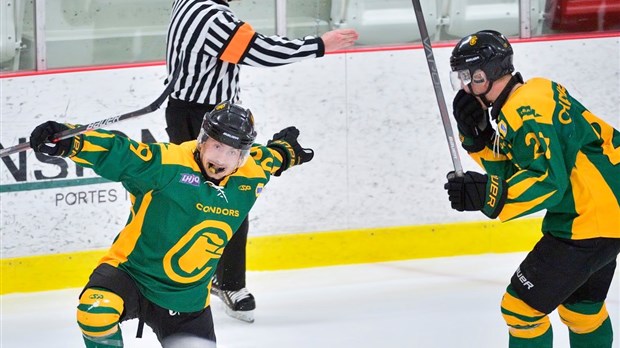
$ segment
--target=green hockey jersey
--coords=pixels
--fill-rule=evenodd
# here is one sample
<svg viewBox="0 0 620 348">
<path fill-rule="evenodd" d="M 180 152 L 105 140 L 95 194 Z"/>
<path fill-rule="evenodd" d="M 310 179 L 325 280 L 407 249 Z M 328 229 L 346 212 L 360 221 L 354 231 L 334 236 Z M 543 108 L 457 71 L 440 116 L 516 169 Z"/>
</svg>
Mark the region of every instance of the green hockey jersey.
<svg viewBox="0 0 620 348">
<path fill-rule="evenodd" d="M 620 132 L 593 114 L 569 94 L 563 86 L 544 78 L 534 78 L 517 88 L 505 102 L 497 119 L 497 132 L 499 136 L 482 151 L 469 154 L 490 174 L 497 175 L 508 183 L 507 200 L 499 216 L 502 222 L 546 209 L 542 227 L 543 232 L 564 238 L 583 239 L 598 237 L 620 238 Z"/>
<path fill-rule="evenodd" d="M 282 156 L 275 150 L 255 144 L 250 151 L 250 158 L 233 174 L 225 178 L 217 185 L 205 180 L 195 159 L 196 140 L 177 145 L 164 143 L 150 144 L 139 143 L 103 130 L 84 133 L 82 150 L 71 159 L 78 164 L 92 169 L 102 177 L 121 182 L 131 195 L 132 207 L 126 225 L 117 236 L 108 252 L 100 262 L 109 264 L 125 271 L 134 279 L 145 297 L 161 307 L 178 312 L 193 312 L 201 310 L 209 305 L 211 280 L 224 247 L 245 218 L 271 176 L 282 166 Z"/>
</svg>

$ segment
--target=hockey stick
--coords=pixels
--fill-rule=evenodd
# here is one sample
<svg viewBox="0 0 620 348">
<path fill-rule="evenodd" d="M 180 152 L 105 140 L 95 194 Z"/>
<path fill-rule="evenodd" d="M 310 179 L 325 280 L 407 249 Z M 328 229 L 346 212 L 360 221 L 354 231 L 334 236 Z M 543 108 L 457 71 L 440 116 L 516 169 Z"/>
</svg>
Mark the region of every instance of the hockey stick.
<svg viewBox="0 0 620 348">
<path fill-rule="evenodd" d="M 181 68 L 175 68 L 171 79 L 162 93 L 158 98 L 146 107 L 127 113 L 111 117 L 85 125 L 80 126 L 72 129 L 68 129 L 58 133 L 54 134 L 53 138 L 50 142 L 55 143 L 63 139 L 69 138 L 86 132 L 92 130 L 98 129 L 121 121 L 140 116 L 153 112 L 160 107 L 172 91 L 180 73 Z M 0 149 L 0 158 L 3 157 L 30 149 L 30 142 L 26 142 L 4 149 Z"/>
<path fill-rule="evenodd" d="M 425 54 L 433 85 L 435 94 L 439 108 L 442 121 L 445 133 L 448 143 L 456 176 L 463 176 L 463 171 L 457 147 L 449 117 L 434 57 L 430 40 L 424 18 L 420 2 L 420 0 L 412 0 L 416 18 L 425 52 Z"/>
</svg>

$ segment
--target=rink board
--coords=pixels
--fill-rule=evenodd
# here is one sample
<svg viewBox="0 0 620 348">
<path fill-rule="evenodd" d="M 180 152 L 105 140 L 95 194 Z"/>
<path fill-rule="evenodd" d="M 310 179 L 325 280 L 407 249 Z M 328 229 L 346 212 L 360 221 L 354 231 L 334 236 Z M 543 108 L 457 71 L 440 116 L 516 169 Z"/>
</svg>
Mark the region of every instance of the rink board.
<svg viewBox="0 0 620 348">
<path fill-rule="evenodd" d="M 248 270 L 259 271 L 293 269 L 337 265 L 366 263 L 449 256 L 512 252 L 529 250 L 540 237 L 540 219 L 526 219 L 507 223 L 483 222 L 382 228 L 270 236 L 249 237 L 247 250 Z M 90 273 L 106 250 L 97 250 L 69 253 L 7 258 L 1 260 L 1 275 L 0 294 L 19 292 L 29 292 L 78 287 L 85 284 Z"/>
</svg>

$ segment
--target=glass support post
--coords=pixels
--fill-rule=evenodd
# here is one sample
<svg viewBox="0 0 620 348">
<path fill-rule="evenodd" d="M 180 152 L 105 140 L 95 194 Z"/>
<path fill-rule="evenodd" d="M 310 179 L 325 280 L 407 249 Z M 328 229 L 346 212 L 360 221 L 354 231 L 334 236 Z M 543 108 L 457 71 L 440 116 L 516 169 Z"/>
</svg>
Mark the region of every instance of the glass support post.
<svg viewBox="0 0 620 348">
<path fill-rule="evenodd" d="M 519 8 L 520 30 L 520 38 L 524 38 L 527 39 L 531 38 L 531 0 L 519 0 Z"/>
<path fill-rule="evenodd" d="M 276 13 L 275 23 L 276 35 L 287 37 L 287 7 L 286 0 L 275 0 L 275 15 Z"/>
<path fill-rule="evenodd" d="M 46 0 L 34 0 L 34 17 L 35 23 L 34 27 L 36 52 L 35 54 L 36 64 L 36 70 L 39 71 L 47 70 L 46 43 L 46 36 L 45 31 L 46 25 L 45 21 L 46 17 Z"/>
</svg>

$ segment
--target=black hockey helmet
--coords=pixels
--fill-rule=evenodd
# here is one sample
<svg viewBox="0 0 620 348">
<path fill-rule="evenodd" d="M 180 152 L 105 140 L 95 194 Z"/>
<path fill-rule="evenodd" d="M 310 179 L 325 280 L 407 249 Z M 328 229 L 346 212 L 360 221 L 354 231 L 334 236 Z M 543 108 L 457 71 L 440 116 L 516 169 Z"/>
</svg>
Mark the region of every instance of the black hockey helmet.
<svg viewBox="0 0 620 348">
<path fill-rule="evenodd" d="M 256 137 L 256 132 L 254 128 L 254 120 L 251 111 L 238 105 L 233 104 L 228 101 L 224 101 L 216 105 L 213 110 L 205 115 L 203 120 L 198 138 L 198 144 L 202 143 L 209 137 L 213 139 L 237 149 L 244 150 L 249 150 L 253 143 Z"/>
<path fill-rule="evenodd" d="M 470 78 L 478 68 L 482 70 L 490 81 L 494 81 L 501 77 L 514 71 L 513 60 L 513 49 L 505 36 L 497 31 L 491 30 L 482 30 L 461 39 L 456 45 L 452 52 L 450 59 L 451 70 L 454 72 L 469 74 Z"/>
</svg>

